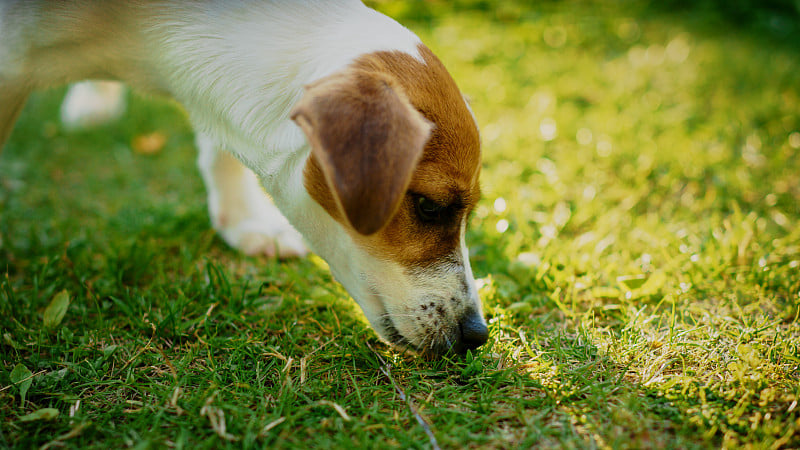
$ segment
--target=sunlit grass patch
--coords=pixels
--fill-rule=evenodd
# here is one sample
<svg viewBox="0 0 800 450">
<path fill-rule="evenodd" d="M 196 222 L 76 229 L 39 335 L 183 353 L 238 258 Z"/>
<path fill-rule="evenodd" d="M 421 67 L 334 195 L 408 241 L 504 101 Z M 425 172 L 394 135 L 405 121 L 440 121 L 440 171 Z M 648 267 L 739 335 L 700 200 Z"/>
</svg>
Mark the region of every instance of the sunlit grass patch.
<svg viewBox="0 0 800 450">
<path fill-rule="evenodd" d="M 785 445 L 795 439 L 798 365 L 799 235 L 795 226 L 798 210 L 797 88 L 796 53 L 783 47 L 762 48 L 764 41 L 715 34 L 713 30 L 681 26 L 679 22 L 639 16 L 642 11 L 621 9 L 609 16 L 595 4 L 566 8 L 530 19 L 486 22 L 484 13 L 469 13 L 443 18 L 431 31 L 436 43 L 476 67 L 473 78 L 461 78 L 482 124 L 485 152 L 484 192 L 487 198 L 475 215 L 474 264 L 488 276 L 484 293 L 490 312 L 509 325 L 495 329 L 530 373 L 539 380 L 554 378 L 561 387 L 569 376 L 541 361 L 547 348 L 540 338 L 554 332 L 585 339 L 601 359 L 616 367 L 616 380 L 641 386 L 671 413 L 652 420 L 657 433 L 698 428 L 702 437 L 732 445 L 744 441 Z M 595 420 L 624 421 L 624 416 L 603 406 L 594 410 Z M 600 436 L 578 433 L 602 443 L 615 428 L 609 425 Z M 523 331 L 538 337 L 534 344 L 524 344 Z M 453 22 L 468 22 L 468 27 L 447 26 Z M 577 367 L 593 358 L 576 358 Z"/>
</svg>

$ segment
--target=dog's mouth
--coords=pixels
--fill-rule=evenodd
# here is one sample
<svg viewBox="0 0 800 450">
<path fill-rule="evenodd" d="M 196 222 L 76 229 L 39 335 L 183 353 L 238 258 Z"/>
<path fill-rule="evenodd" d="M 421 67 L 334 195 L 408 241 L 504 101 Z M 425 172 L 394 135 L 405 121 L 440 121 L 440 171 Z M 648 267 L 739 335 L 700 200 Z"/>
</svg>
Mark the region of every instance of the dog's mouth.
<svg viewBox="0 0 800 450">
<path fill-rule="evenodd" d="M 385 341 L 399 349 L 430 358 L 434 358 L 449 354 L 464 354 L 469 350 L 473 350 L 485 343 L 488 337 L 488 332 L 480 317 L 473 314 L 462 323 L 455 325 L 451 331 L 426 329 L 425 331 L 435 335 L 422 337 L 421 342 L 425 345 L 420 345 L 413 342 L 399 331 L 389 315 L 385 313 L 380 320 L 380 329 L 379 333 Z"/>
<path fill-rule="evenodd" d="M 402 348 L 415 348 L 408 339 L 403 336 L 396 328 L 393 321 L 388 315 L 384 315 L 381 320 L 380 324 L 384 333 L 384 338 L 392 345 Z"/>
<path fill-rule="evenodd" d="M 368 293 L 365 302 L 361 305 L 372 325 L 382 340 L 399 350 L 422 356 L 434 358 L 450 354 L 464 354 L 469 350 L 475 350 L 488 341 L 488 329 L 481 312 L 480 301 L 462 277 L 443 277 L 439 269 L 433 276 L 421 277 L 422 281 L 417 280 L 416 289 L 411 292 L 398 289 L 391 292 L 381 292 L 376 284 L 368 283 Z M 444 288 L 434 281 L 443 279 L 448 282 Z M 445 275 L 452 275 L 445 271 Z"/>
<path fill-rule="evenodd" d="M 381 319 L 381 323 L 383 338 L 390 344 L 400 350 L 409 352 L 430 358 L 434 358 L 448 353 L 451 349 L 444 345 L 432 345 L 421 347 L 414 345 L 411 341 L 401 334 L 390 317 L 387 315 Z"/>
</svg>

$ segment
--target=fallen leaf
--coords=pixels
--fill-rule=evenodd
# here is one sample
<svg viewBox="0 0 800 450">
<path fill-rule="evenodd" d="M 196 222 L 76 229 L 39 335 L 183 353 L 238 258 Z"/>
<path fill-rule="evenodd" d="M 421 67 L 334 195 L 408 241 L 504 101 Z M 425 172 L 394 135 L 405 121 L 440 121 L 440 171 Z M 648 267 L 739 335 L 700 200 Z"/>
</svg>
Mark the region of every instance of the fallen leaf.
<svg viewBox="0 0 800 450">
<path fill-rule="evenodd" d="M 58 409 L 52 408 L 43 408 L 28 414 L 20 417 L 19 420 L 23 422 L 29 422 L 43 420 L 52 420 L 56 418 L 60 413 Z"/>
<path fill-rule="evenodd" d="M 17 386 L 20 392 L 21 402 L 24 403 L 26 395 L 32 383 L 32 373 L 25 365 L 18 363 L 11 372 L 10 377 L 10 381 Z"/>
<path fill-rule="evenodd" d="M 166 143 L 167 139 L 166 135 L 157 131 L 151 133 L 137 136 L 133 139 L 132 146 L 133 150 L 137 153 L 144 154 L 154 154 L 162 150 Z"/>
<path fill-rule="evenodd" d="M 644 275 L 628 275 L 617 277 L 617 281 L 628 291 L 632 291 L 641 287 L 647 281 L 647 277 Z"/>
<path fill-rule="evenodd" d="M 70 301 L 70 297 L 67 290 L 63 290 L 55 295 L 47 307 L 44 312 L 44 326 L 48 329 L 52 329 L 58 326 L 62 321 L 68 309 Z"/>
<path fill-rule="evenodd" d="M 506 310 L 520 315 L 529 314 L 533 311 L 532 305 L 527 302 L 522 301 L 516 302 L 511 304 L 505 308 Z"/>
<path fill-rule="evenodd" d="M 3 338 L 6 344 L 11 347 L 18 350 L 19 350 L 26 348 L 15 341 L 10 333 L 3 333 Z"/>
</svg>

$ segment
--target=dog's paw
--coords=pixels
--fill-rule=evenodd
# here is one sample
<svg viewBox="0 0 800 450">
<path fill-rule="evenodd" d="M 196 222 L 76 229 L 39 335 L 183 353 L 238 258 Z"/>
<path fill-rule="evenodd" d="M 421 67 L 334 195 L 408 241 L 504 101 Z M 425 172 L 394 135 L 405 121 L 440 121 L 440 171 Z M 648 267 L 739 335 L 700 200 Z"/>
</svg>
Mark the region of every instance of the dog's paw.
<svg viewBox="0 0 800 450">
<path fill-rule="evenodd" d="M 71 86 L 62 103 L 60 112 L 62 123 L 66 129 L 74 130 L 90 128 L 112 122 L 120 118 L 126 109 L 125 87 L 119 82 L 96 81 L 77 83 Z"/>
<path fill-rule="evenodd" d="M 282 259 L 301 257 L 307 254 L 308 250 L 300 234 L 291 227 L 282 227 L 278 229 L 265 229 L 261 223 L 254 221 L 244 221 L 235 227 L 219 230 L 220 234 L 229 245 L 248 255 L 263 255 L 271 258 L 275 257 Z"/>
<path fill-rule="evenodd" d="M 238 247 L 242 252 L 248 255 L 265 255 L 268 257 L 276 257 L 280 259 L 292 258 L 305 256 L 308 252 L 307 248 L 300 238 L 296 233 L 286 232 L 275 237 L 257 233 L 244 233 L 241 237 Z"/>
</svg>

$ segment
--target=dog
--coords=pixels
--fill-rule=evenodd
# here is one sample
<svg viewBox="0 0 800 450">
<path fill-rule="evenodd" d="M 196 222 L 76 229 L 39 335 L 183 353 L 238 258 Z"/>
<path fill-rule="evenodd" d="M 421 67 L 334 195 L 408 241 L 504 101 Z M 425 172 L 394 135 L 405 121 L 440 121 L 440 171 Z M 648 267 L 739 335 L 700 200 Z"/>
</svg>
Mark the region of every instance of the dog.
<svg viewBox="0 0 800 450">
<path fill-rule="evenodd" d="M 0 0 L 0 147 L 5 142 L 29 94 L 36 89 L 90 79 L 120 80 L 136 89 L 173 97 L 185 108 L 196 133 L 199 167 L 208 192 L 208 206 L 212 224 L 228 244 L 249 254 L 260 253 L 281 257 L 302 256 L 309 249 L 326 260 L 334 277 L 357 302 L 380 338 L 399 349 L 434 356 L 476 349 L 488 340 L 488 331 L 473 278 L 465 236 L 466 222 L 480 195 L 481 148 L 477 123 L 468 103 L 439 59 L 408 28 L 354 0 L 279 1 L 169 0 L 102 1 Z"/>
</svg>

